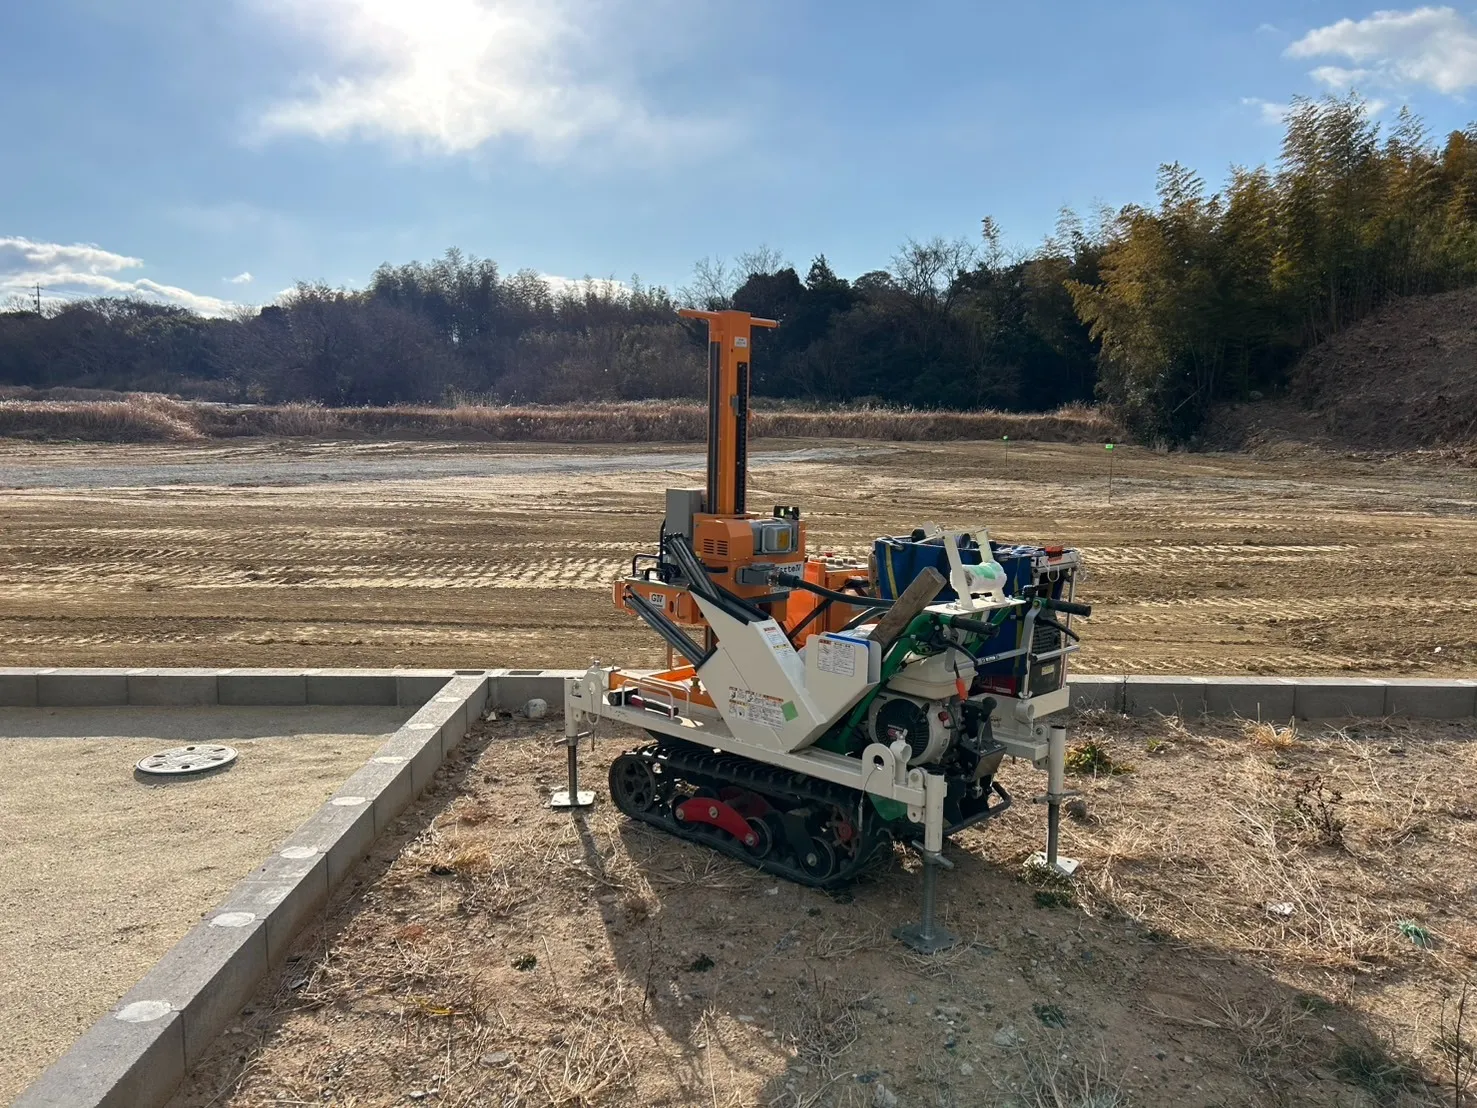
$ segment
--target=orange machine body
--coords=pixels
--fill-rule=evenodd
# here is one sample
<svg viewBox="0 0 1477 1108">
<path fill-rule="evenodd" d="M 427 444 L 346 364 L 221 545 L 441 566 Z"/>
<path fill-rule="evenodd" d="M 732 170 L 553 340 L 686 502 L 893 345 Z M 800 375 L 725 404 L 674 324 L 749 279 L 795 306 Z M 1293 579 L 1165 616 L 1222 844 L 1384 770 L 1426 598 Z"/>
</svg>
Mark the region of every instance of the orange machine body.
<svg viewBox="0 0 1477 1108">
<path fill-rule="evenodd" d="M 833 559 L 807 557 L 805 527 L 796 510 L 777 507 L 772 517 L 749 512 L 747 505 L 748 434 L 750 414 L 752 327 L 778 327 L 775 321 L 755 318 L 742 311 L 703 311 L 682 308 L 681 317 L 706 320 L 709 329 L 707 471 L 703 510 L 692 515 L 691 547 L 713 578 L 728 590 L 763 607 L 788 630 L 800 625 L 823 600 L 799 590 L 778 596 L 771 585 L 744 580 L 743 569 L 761 564 L 804 576 L 807 581 L 832 589 L 856 588 L 865 583 L 865 570 Z M 691 594 L 681 586 L 637 575 L 616 581 L 612 599 L 624 611 L 626 590 L 636 591 L 679 625 L 704 626 L 705 622 Z M 796 645 L 816 632 L 840 629 L 861 609 L 834 602 L 826 612 L 806 623 Z"/>
</svg>

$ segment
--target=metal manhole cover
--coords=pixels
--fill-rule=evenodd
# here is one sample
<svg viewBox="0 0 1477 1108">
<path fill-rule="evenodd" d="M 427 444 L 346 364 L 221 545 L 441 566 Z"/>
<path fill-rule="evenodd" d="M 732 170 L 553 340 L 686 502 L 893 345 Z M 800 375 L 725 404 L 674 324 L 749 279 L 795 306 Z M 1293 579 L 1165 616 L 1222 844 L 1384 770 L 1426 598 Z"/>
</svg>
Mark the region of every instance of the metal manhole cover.
<svg viewBox="0 0 1477 1108">
<path fill-rule="evenodd" d="M 180 776 L 196 774 L 227 767 L 237 759 L 237 752 L 233 747 L 217 744 L 196 744 L 169 749 L 149 756 L 136 763 L 136 769 L 143 774 L 166 776 Z"/>
</svg>

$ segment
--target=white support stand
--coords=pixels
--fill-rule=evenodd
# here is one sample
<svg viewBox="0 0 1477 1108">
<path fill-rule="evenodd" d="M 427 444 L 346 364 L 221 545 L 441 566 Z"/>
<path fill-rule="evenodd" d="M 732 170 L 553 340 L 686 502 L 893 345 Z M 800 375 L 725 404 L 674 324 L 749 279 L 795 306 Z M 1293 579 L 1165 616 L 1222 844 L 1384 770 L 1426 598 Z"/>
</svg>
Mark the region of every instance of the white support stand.
<svg viewBox="0 0 1477 1108">
<path fill-rule="evenodd" d="M 917 952 L 929 955 L 954 947 L 959 941 L 957 936 L 938 925 L 935 919 L 937 875 L 940 867 L 952 869 L 954 865 L 940 853 L 928 851 L 919 843 L 913 843 L 923 860 L 923 882 L 922 913 L 920 922 L 899 927 L 892 932 L 893 936 Z"/>
<path fill-rule="evenodd" d="M 1048 729 L 1048 788 L 1046 794 L 1033 798 L 1034 803 L 1046 803 L 1048 808 L 1048 827 L 1046 851 L 1033 854 L 1027 864 L 1033 866 L 1043 866 L 1065 876 L 1072 876 L 1080 866 L 1080 860 L 1059 857 L 1058 850 L 1062 799 L 1080 794 L 1065 788 L 1066 727 L 1052 724 Z"/>
<path fill-rule="evenodd" d="M 938 868 L 952 869 L 953 865 L 942 855 L 943 837 L 943 806 L 946 784 L 941 776 L 929 774 L 925 776 L 924 841 L 913 843 L 923 861 L 922 915 L 919 923 L 902 926 L 893 931 L 893 936 L 919 953 L 929 955 L 954 947 L 960 941 L 956 935 L 937 925 L 935 918 Z"/>
<path fill-rule="evenodd" d="M 552 792 L 548 806 L 552 810 L 581 810 L 593 807 L 595 803 L 595 792 L 579 790 L 578 749 L 578 740 L 589 733 L 581 734 L 578 729 L 579 717 L 576 698 L 570 695 L 570 685 L 574 684 L 574 678 L 566 681 L 565 710 L 565 741 L 567 749 L 567 789 Z"/>
</svg>

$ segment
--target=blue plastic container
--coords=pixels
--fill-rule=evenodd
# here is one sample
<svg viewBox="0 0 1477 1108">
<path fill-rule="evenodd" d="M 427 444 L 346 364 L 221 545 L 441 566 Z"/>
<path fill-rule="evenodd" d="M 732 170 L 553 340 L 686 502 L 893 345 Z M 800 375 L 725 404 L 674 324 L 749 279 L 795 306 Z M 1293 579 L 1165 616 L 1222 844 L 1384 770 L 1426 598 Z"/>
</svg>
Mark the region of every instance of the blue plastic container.
<svg viewBox="0 0 1477 1108">
<path fill-rule="evenodd" d="M 949 575 L 948 555 L 941 538 L 918 540 L 908 537 L 876 539 L 874 546 L 878 595 L 885 599 L 896 599 L 926 567 L 933 567 L 947 579 Z M 1063 599 L 1076 564 L 1064 572 L 1044 573 L 1053 563 L 1060 565 L 1061 548 L 999 543 L 989 543 L 994 557 L 1006 573 L 1006 594 L 1019 597 L 1026 587 L 1035 584 L 1039 594 Z M 1023 655 L 982 666 L 978 672 L 991 689 L 1011 696 L 1022 687 L 1029 660 Z M 978 650 L 981 658 L 1018 649 L 1022 625 L 1018 619 L 1011 618 Z M 972 540 L 961 540 L 960 555 L 964 564 L 977 564 L 982 560 L 979 545 Z M 1052 649 L 1060 642 L 1058 633 L 1046 627 L 1039 628 L 1035 650 Z M 957 599 L 957 593 L 948 585 L 936 596 L 936 603 Z M 1032 686 L 1040 686 L 1043 673 L 1032 677 Z"/>
</svg>

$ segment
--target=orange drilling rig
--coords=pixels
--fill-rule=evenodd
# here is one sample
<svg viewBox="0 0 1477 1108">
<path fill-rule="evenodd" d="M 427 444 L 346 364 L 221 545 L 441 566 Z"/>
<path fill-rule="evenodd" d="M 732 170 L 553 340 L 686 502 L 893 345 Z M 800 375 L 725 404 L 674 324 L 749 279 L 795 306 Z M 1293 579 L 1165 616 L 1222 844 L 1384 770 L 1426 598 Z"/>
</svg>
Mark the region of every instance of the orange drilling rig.
<svg viewBox="0 0 1477 1108">
<path fill-rule="evenodd" d="M 1073 595 L 1078 553 L 1063 547 L 997 544 L 982 528 L 954 531 L 927 524 L 900 538 L 878 538 L 867 565 L 810 554 L 798 507 L 778 504 L 768 516 L 747 510 L 749 394 L 753 328 L 777 326 L 741 311 L 682 311 L 683 316 L 708 322 L 709 416 L 706 488 L 668 490 L 658 551 L 639 555 L 613 589 L 615 604 L 640 618 L 667 643 L 668 666 L 654 675 L 596 664 L 564 686 L 571 787 L 550 806 L 579 807 L 594 801 L 578 790 L 577 741 L 606 719 L 644 729 L 655 741 L 617 756 L 609 771 L 611 797 L 626 815 L 791 880 L 824 889 L 846 884 L 900 843 L 914 846 L 924 858 L 923 920 L 896 933 L 917 950 L 936 951 L 955 941 L 934 920 L 936 874 L 947 837 L 997 816 L 1012 804 L 996 773 L 1006 756 L 1026 759 L 1047 770 L 1048 837 L 1043 864 L 1071 870 L 1055 853 L 1064 780 L 1065 729 L 1045 720 L 1069 705 L 1065 664 L 1077 647 L 1071 617 L 1091 614 Z"/>
<path fill-rule="evenodd" d="M 708 321 L 708 426 L 706 488 L 668 490 L 659 553 L 636 555 L 630 575 L 614 582 L 614 602 L 622 611 L 633 608 L 627 597 L 635 596 L 679 625 L 706 626 L 679 567 L 665 556 L 669 538 L 684 537 L 712 580 L 775 618 L 797 647 L 816 633 L 839 630 L 867 607 L 868 567 L 806 553 L 806 529 L 797 506 L 775 505 L 770 516 L 749 512 L 747 484 L 751 373 L 752 328 L 777 328 L 777 321 L 753 317 L 748 312 L 681 309 L 680 316 Z M 808 584 L 836 595 L 774 586 L 778 573 L 798 575 Z"/>
</svg>

